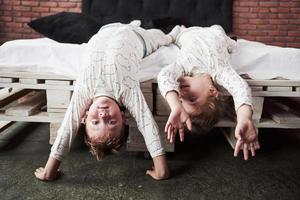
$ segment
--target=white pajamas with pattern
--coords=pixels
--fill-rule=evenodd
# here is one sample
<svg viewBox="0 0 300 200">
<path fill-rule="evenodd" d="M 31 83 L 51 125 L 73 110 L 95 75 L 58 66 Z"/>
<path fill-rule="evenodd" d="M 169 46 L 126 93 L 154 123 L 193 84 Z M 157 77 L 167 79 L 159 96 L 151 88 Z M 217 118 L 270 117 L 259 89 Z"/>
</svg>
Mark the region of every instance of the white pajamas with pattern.
<svg viewBox="0 0 300 200">
<path fill-rule="evenodd" d="M 194 69 L 201 73 L 206 73 L 210 75 L 216 83 L 224 87 L 233 97 L 236 111 L 241 105 L 245 104 L 252 105 L 251 91 L 245 80 L 241 78 L 231 66 L 229 53 L 235 46 L 235 41 L 231 40 L 225 33 L 222 27 L 218 25 L 216 25 L 209 27 L 194 27 L 186 28 L 177 26 L 171 34 L 176 43 L 179 47 L 180 51 L 176 61 L 172 64 L 167 66 L 161 70 L 158 76 L 158 83 L 161 93 L 164 97 L 168 92 L 173 90 L 179 92 L 179 84 L 178 79 L 182 76 L 192 75 Z"/>
<path fill-rule="evenodd" d="M 84 114 L 91 104 L 94 97 L 101 96 L 107 96 L 116 100 L 120 105 L 124 105 L 128 110 L 137 123 L 138 128 L 144 137 L 146 145 L 152 157 L 163 155 L 164 151 L 156 122 L 155 122 L 147 104 L 141 91 L 137 74 L 139 70 L 139 65 L 145 53 L 150 54 L 161 46 L 170 44 L 172 40 L 171 37 L 158 30 L 153 29 L 147 30 L 141 28 L 130 24 L 124 24 L 116 23 L 102 27 L 97 34 L 92 37 L 88 43 L 86 58 L 86 62 L 83 70 L 76 81 L 75 87 L 72 98 L 61 126 L 58 131 L 57 137 L 51 149 L 50 155 L 60 161 L 64 155 L 68 153 L 77 134 L 82 118 Z"/>
</svg>

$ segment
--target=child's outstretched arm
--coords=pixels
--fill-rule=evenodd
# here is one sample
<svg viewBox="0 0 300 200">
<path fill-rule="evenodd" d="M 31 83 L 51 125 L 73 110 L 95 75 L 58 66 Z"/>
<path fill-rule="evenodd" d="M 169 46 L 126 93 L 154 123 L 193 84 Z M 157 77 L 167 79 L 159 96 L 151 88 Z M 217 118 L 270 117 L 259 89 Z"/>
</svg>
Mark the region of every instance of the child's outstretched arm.
<svg viewBox="0 0 300 200">
<path fill-rule="evenodd" d="M 152 169 L 146 171 L 146 175 L 150 175 L 153 179 L 157 180 L 161 180 L 166 179 L 169 177 L 169 171 L 167 163 L 167 160 L 165 155 L 161 155 L 159 156 L 153 157 L 153 161 L 154 165 Z"/>
<path fill-rule="evenodd" d="M 259 143 L 257 139 L 257 135 L 255 127 L 252 120 L 252 110 L 251 106 L 244 104 L 237 109 L 237 123 L 235 131 L 235 136 L 237 140 L 237 142 L 234 151 L 234 155 L 236 158 L 241 148 L 243 151 L 245 160 L 248 160 L 249 154 L 249 149 L 250 151 L 252 156 L 255 156 L 255 150 L 259 149 L 260 147 Z"/>
<path fill-rule="evenodd" d="M 53 145 L 52 146 L 50 155 L 45 167 L 41 167 L 37 169 L 34 174 L 37 178 L 43 181 L 50 181 L 54 180 L 58 178 L 59 172 L 59 167 L 62 159 L 69 151 L 74 140 L 77 135 L 78 130 L 81 123 L 81 119 L 91 102 L 91 97 L 92 79 L 90 78 L 93 71 L 89 70 L 85 70 L 84 72 L 80 74 L 79 78 L 77 79 L 73 94 L 67 110 L 60 128 L 57 133 L 57 136 Z"/>
<path fill-rule="evenodd" d="M 132 88 L 128 90 L 123 93 L 123 104 L 128 110 L 131 115 L 135 120 L 137 124 L 139 130 L 143 136 L 148 150 L 153 160 L 154 165 L 151 170 L 147 170 L 145 174 L 152 176 L 154 179 L 159 180 L 165 179 L 169 177 L 169 169 L 167 164 L 164 150 L 158 127 L 147 104 L 141 91 L 138 85 L 136 88 Z"/>
<path fill-rule="evenodd" d="M 167 137 L 171 144 L 175 141 L 175 137 L 178 129 L 180 137 L 180 141 L 184 142 L 184 126 L 186 125 L 189 131 L 190 129 L 191 131 L 192 125 L 190 118 L 188 114 L 183 107 L 179 99 L 178 94 L 176 91 L 171 91 L 166 94 L 166 99 L 171 109 L 171 113 L 170 114 L 167 122 L 165 126 L 165 132 L 167 133 Z"/>
<path fill-rule="evenodd" d="M 56 179 L 57 179 L 60 174 L 60 172 L 59 167 L 61 162 L 58 160 L 50 156 L 45 167 L 41 167 L 37 169 L 36 170 L 34 173 L 37 179 L 44 181 L 52 181 Z"/>
<path fill-rule="evenodd" d="M 259 143 L 257 138 L 257 134 L 252 120 L 252 101 L 251 90 L 245 80 L 243 80 L 231 66 L 228 60 L 223 67 L 221 71 L 219 71 L 216 77 L 217 82 L 222 86 L 232 95 L 234 102 L 236 112 L 237 116 L 237 124 L 235 132 L 235 136 L 237 140 L 236 146 L 235 147 L 234 156 L 237 156 L 239 151 L 243 149 L 244 155 L 244 159 L 247 160 L 249 155 L 248 151 L 251 151 L 252 156 L 255 156 L 255 150 L 259 149 Z"/>
<path fill-rule="evenodd" d="M 161 94 L 165 98 L 169 105 L 171 110 L 167 123 L 165 127 L 165 132 L 167 132 L 169 141 L 172 143 L 174 141 L 177 130 L 179 130 L 180 140 L 183 141 L 184 139 L 184 123 L 190 131 L 191 129 L 191 121 L 188 115 L 182 106 L 178 95 L 180 86 L 178 80 L 182 76 L 185 74 L 184 68 L 176 62 L 163 68 L 158 74 L 157 79 L 158 84 Z M 184 59 L 184 54 L 179 54 L 177 60 Z"/>
</svg>

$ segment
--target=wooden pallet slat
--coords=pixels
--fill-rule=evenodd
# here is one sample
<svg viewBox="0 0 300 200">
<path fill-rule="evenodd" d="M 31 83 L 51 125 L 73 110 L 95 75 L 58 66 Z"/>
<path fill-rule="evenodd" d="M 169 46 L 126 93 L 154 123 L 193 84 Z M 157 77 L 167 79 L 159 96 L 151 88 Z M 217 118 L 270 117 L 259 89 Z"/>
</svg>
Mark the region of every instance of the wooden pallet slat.
<svg viewBox="0 0 300 200">
<path fill-rule="evenodd" d="M 37 110 L 41 108 L 46 102 L 45 91 L 33 91 L 25 95 L 25 99 L 17 104 L 16 106 L 12 107 L 6 109 L 5 112 L 6 115 L 23 116 L 29 116 L 37 112 Z"/>
</svg>

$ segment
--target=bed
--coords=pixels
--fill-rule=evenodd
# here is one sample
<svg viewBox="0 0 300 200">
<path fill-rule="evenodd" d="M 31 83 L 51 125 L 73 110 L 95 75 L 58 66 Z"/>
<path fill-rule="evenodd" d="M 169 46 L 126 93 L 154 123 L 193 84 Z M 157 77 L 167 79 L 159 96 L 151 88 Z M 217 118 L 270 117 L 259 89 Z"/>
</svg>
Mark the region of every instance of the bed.
<svg viewBox="0 0 300 200">
<path fill-rule="evenodd" d="M 42 122 L 50 123 L 50 143 L 53 143 L 56 136 L 56 132 L 59 127 L 71 97 L 74 84 L 76 80 L 76 75 L 80 68 L 80 55 L 84 48 L 84 44 L 78 45 L 61 44 L 46 38 L 18 41 L 18 45 L 23 44 L 23 53 L 15 56 L 15 62 L 11 64 L 12 58 L 8 56 L 6 62 L 0 60 L 0 117 L 1 122 L 0 129 L 6 127 L 13 121 Z M 175 24 L 206 26 L 220 24 L 228 34 L 232 31 L 232 0 L 212 0 L 208 1 L 198 0 L 117 0 L 83 0 L 82 5 L 82 12 L 105 24 L 113 22 L 120 22 L 127 23 L 135 19 L 141 19 L 144 28 L 159 28 L 168 33 Z M 270 49 L 262 44 L 252 43 L 250 41 L 238 40 L 241 45 L 240 52 L 233 52 L 232 62 L 240 73 L 248 73 L 255 79 L 246 79 L 253 91 L 255 112 L 253 117 L 257 128 L 300 128 L 300 123 L 299 113 L 292 106 L 286 104 L 286 97 L 300 97 L 300 82 L 296 77 L 292 77 L 293 80 L 280 79 L 274 80 L 265 80 L 254 71 L 255 66 L 270 64 L 272 70 L 273 63 L 269 63 L 282 49 L 278 50 Z M 176 55 L 176 48 L 172 46 L 158 51 L 144 62 L 145 69 L 140 77 L 142 90 L 148 104 L 154 115 L 162 134 L 166 151 L 175 151 L 174 144 L 168 143 L 162 130 L 169 114 L 169 110 L 158 90 L 155 76 L 159 69 L 173 60 Z M 142 137 L 133 121 L 127 113 L 127 125 L 129 133 L 127 141 L 127 149 L 131 151 L 147 151 Z M 225 118 L 215 125 L 222 128 L 229 142 L 233 146 L 235 141 L 232 134 L 235 126 L 235 116 L 229 111 Z M 292 64 L 294 71 L 289 74 L 297 74 L 300 50 L 288 49 L 294 59 L 288 59 Z M 269 51 L 252 56 L 249 60 L 249 52 L 253 52 L 253 48 Z M 24 56 L 35 51 L 47 55 L 33 56 L 29 59 L 30 55 Z M 64 52 L 72 52 L 68 59 L 59 56 Z M 15 48 L 12 42 L 5 44 L 13 53 Z M 284 97 L 276 101 L 268 97 Z M 56 52 L 55 56 L 49 56 L 49 52 Z M 35 47 L 28 51 L 28 49 L 31 45 Z M 278 77 L 273 74 L 268 78 Z M 271 74 L 267 72 L 259 75 Z M 26 58 L 28 63 L 24 65 Z M 272 109 L 266 109 L 271 105 Z M 148 66 L 157 66 L 151 68 Z"/>
</svg>

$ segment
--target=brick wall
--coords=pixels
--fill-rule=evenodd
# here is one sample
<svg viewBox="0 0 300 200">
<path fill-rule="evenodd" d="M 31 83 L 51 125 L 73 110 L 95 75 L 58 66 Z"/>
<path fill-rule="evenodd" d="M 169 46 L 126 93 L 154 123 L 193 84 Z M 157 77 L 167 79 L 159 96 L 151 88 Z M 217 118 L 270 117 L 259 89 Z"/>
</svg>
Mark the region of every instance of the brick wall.
<svg viewBox="0 0 300 200">
<path fill-rule="evenodd" d="M 274 45 L 300 48 L 300 0 L 233 0 L 234 4 L 233 9 L 233 33 L 241 38 L 258 41 Z M 42 0 L 0 0 L 0 44 L 8 40 L 23 38 L 30 38 L 41 37 L 33 31 L 27 26 L 27 22 L 33 19 L 63 11 L 80 12 L 81 0 L 52 0 L 48 1 Z"/>
<path fill-rule="evenodd" d="M 6 41 L 15 39 L 26 38 L 31 38 L 42 37 L 38 34 L 32 30 L 28 27 L 27 23 L 36 18 L 53 14 L 63 11 L 77 12 L 81 12 L 81 0 L 19 0 L 0 0 L 0 44 Z"/>
<path fill-rule="evenodd" d="M 262 42 L 273 45 L 293 47 L 300 48 L 300 0 L 234 0 L 233 13 L 233 31 L 238 37 Z"/>
</svg>

